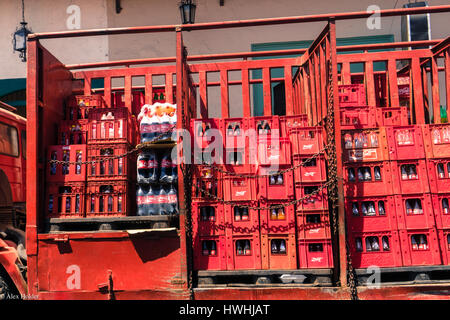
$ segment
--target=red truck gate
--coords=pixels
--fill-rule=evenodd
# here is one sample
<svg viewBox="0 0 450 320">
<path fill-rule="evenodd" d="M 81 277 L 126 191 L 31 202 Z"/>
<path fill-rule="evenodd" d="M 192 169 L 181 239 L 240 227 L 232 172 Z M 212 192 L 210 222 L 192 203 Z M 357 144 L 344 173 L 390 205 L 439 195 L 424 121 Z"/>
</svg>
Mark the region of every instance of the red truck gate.
<svg viewBox="0 0 450 320">
<path fill-rule="evenodd" d="M 29 294 L 38 294 L 41 299 L 74 299 L 141 298 L 158 299 L 247 298 L 348 298 L 349 288 L 354 290 L 352 265 L 346 256 L 354 254 L 352 244 L 347 248 L 346 221 L 344 207 L 344 176 L 346 153 L 352 151 L 350 160 L 374 161 L 364 157 L 372 152 L 388 157 L 380 161 L 403 161 L 392 156 L 399 147 L 379 133 L 376 148 L 364 150 L 346 150 L 342 121 L 347 112 L 340 101 L 354 101 L 362 107 L 375 108 L 369 128 L 388 125 L 415 127 L 426 131 L 430 123 L 428 108 L 432 99 L 434 115 L 439 114 L 439 89 L 438 72 L 444 71 L 446 75 L 447 107 L 450 98 L 449 75 L 450 58 L 449 40 L 364 46 L 373 49 L 428 45 L 436 45 L 430 49 L 337 55 L 338 51 L 352 51 L 358 47 L 336 47 L 336 29 L 335 20 L 368 17 L 365 13 L 355 13 L 316 16 L 176 26 L 167 26 L 98 30 L 30 35 L 28 54 L 27 125 L 29 141 L 27 148 L 27 237 Z M 124 105 L 133 115 L 133 97 L 136 89 L 143 90 L 144 102 L 151 104 L 154 100 L 152 79 L 153 75 L 165 75 L 165 101 L 177 104 L 177 129 L 191 129 L 191 119 L 208 119 L 208 87 L 220 86 L 221 119 L 229 118 L 229 87 L 235 85 L 242 85 L 243 118 L 251 117 L 250 84 L 262 83 L 264 94 L 264 116 L 272 116 L 271 82 L 285 82 L 286 116 L 307 114 L 307 126 L 324 126 L 324 140 L 327 145 L 328 180 L 308 182 L 314 187 L 324 188 L 330 201 L 330 239 L 322 239 L 330 255 L 326 258 L 335 262 L 325 266 L 333 269 L 336 286 L 331 293 L 318 288 L 237 290 L 227 289 L 209 291 L 205 289 L 193 289 L 192 278 L 195 258 L 192 214 L 191 195 L 192 165 L 178 166 L 179 228 L 166 230 L 158 229 L 75 232 L 48 232 L 46 222 L 45 181 L 47 148 L 53 144 L 56 135 L 55 126 L 63 117 L 62 104 L 67 98 L 77 92 L 89 97 L 95 91 L 90 87 L 93 79 L 103 79 L 105 85 L 101 92 L 106 109 L 114 106 L 115 89 L 110 86 L 113 78 L 124 78 Z M 183 42 L 181 31 L 328 20 L 325 28 L 309 49 L 295 51 L 302 56 L 293 58 L 220 62 L 187 63 L 193 61 L 259 56 L 264 53 L 247 53 L 203 56 L 189 56 Z M 175 31 L 177 40 L 176 57 L 109 62 L 80 65 L 64 65 L 40 44 L 39 39 L 79 36 Z M 295 265 L 295 259 L 284 262 L 278 258 L 263 260 L 263 265 L 250 259 L 227 257 L 222 259 L 220 252 L 216 265 L 245 263 L 246 268 L 265 269 L 272 262 L 276 265 Z M 450 5 L 423 9 L 403 9 L 382 11 L 382 16 L 427 12 L 450 12 Z M 395 287 L 361 292 L 360 298 L 378 298 L 397 292 L 407 297 L 410 291 Z M 409 79 L 411 96 L 405 110 L 400 108 L 398 80 L 400 76 Z M 350 96 L 351 92 L 339 91 L 339 85 L 353 85 L 362 78 L 367 100 L 362 100 L 363 94 Z M 238 234 L 225 235 L 209 234 L 207 241 L 223 238 L 224 246 L 245 236 Z M 364 63 L 364 74 L 350 74 L 350 63 Z M 266 248 L 268 239 L 292 239 L 289 234 L 266 235 L 261 240 Z M 373 61 L 386 61 L 386 72 L 373 72 Z M 278 79 L 272 78 L 270 71 L 274 68 L 283 68 L 285 77 Z M 207 82 L 207 72 L 220 72 L 220 82 Z M 145 88 L 133 87 L 133 77 L 145 77 Z M 255 69 L 262 70 L 262 79 L 252 79 L 248 72 Z M 319 208 L 304 207 L 300 209 L 299 219 L 310 210 L 327 210 L 327 207 Z M 229 71 L 240 71 L 241 80 L 228 80 Z M 413 230 L 398 230 L 407 239 L 399 241 L 405 245 Z M 164 66 L 128 67 L 135 64 L 168 63 Z M 397 60 L 409 60 L 407 67 L 397 70 Z M 350 124 L 345 129 L 365 131 L 367 127 Z M 427 92 L 427 71 L 431 74 L 432 94 Z M 178 153 L 183 156 L 182 136 L 178 135 Z M 421 233 L 442 235 L 448 233 L 422 229 Z M 120 66 L 127 68 L 92 70 L 88 68 Z M 293 51 L 276 51 L 264 55 L 292 54 Z M 351 112 L 351 117 L 365 116 L 371 112 Z M 310 239 L 302 239 L 298 247 L 307 248 Z M 394 152 L 375 151 L 390 145 Z M 444 58 L 445 68 L 438 67 L 437 60 Z M 198 89 L 200 115 L 196 115 Z M 434 124 L 442 123 L 440 117 L 433 117 Z M 69 277 L 75 284 L 71 286 L 67 284 Z M 440 255 L 431 262 L 436 265 Z M 81 285 L 76 285 L 78 273 Z M 393 113 L 398 121 L 389 118 Z M 196 73 L 199 81 L 193 80 Z M 417 290 L 429 290 L 425 287 Z"/>
</svg>

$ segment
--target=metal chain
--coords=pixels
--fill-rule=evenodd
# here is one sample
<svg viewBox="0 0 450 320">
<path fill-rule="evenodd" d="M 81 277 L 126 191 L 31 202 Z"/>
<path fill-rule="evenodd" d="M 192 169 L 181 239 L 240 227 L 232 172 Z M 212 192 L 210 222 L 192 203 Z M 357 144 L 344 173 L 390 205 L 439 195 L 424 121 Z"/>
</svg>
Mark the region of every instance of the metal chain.
<svg viewBox="0 0 450 320">
<path fill-rule="evenodd" d="M 159 142 L 163 141 L 161 138 L 172 132 L 176 126 L 172 126 L 170 129 L 158 135 L 153 141 L 141 143 L 131 150 L 130 150 L 125 153 L 119 155 L 113 156 L 104 155 L 100 159 L 96 160 L 84 161 L 75 161 L 75 162 L 59 160 L 49 160 L 49 164 L 66 165 L 80 165 L 89 164 L 100 163 L 121 158 L 127 157 L 136 152 L 149 147 L 158 143 Z"/>
<path fill-rule="evenodd" d="M 327 144 L 324 148 L 319 151 L 311 156 L 311 157 L 304 160 L 299 164 L 288 168 L 287 169 L 279 170 L 271 174 L 264 175 L 246 174 L 241 174 L 229 171 L 227 171 L 221 168 L 214 164 L 202 164 L 203 166 L 212 168 L 213 169 L 223 174 L 225 174 L 229 176 L 233 176 L 241 178 L 264 178 L 273 176 L 277 176 L 297 169 L 305 166 L 324 153 L 330 146 L 330 144 Z"/>
</svg>

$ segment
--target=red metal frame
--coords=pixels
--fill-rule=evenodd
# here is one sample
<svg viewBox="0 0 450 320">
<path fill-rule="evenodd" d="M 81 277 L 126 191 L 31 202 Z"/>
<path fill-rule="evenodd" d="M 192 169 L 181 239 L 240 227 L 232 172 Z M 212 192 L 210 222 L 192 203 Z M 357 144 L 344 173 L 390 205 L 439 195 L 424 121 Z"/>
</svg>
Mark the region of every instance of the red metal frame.
<svg viewBox="0 0 450 320">
<path fill-rule="evenodd" d="M 335 120 L 335 141 L 341 141 L 341 124 L 338 99 L 338 76 L 346 84 L 352 84 L 349 63 L 362 62 L 366 65 L 363 76 L 369 105 L 377 106 L 377 92 L 384 92 L 378 87 L 381 79 L 373 70 L 373 61 L 388 61 L 387 84 L 390 88 L 388 100 L 389 106 L 398 107 L 397 76 L 406 74 L 396 70 L 396 61 L 406 59 L 411 61 L 409 72 L 414 97 L 409 106 L 409 124 L 425 124 L 424 97 L 427 93 L 423 84 L 423 63 L 430 59 L 444 58 L 445 62 L 447 99 L 450 99 L 449 69 L 450 63 L 448 41 L 429 49 L 337 55 L 335 20 L 366 18 L 372 14 L 365 12 L 354 13 L 211 23 L 191 25 L 123 28 L 62 32 L 31 35 L 28 47 L 27 127 L 29 140 L 26 157 L 30 163 L 27 169 L 27 224 L 28 278 L 30 293 L 39 294 L 43 297 L 80 297 L 80 292 L 67 292 L 64 288 L 59 296 L 52 288 L 46 288 L 44 274 L 64 271 L 63 264 L 76 257 L 61 254 L 47 241 L 59 243 L 66 238 L 41 233 L 43 205 L 41 201 L 43 164 L 38 161 L 42 154 L 42 146 L 50 145 L 55 134 L 50 130 L 45 130 L 63 117 L 60 108 L 64 99 L 73 93 L 72 79 L 84 80 L 83 94 L 92 94 L 91 79 L 104 77 L 105 85 L 103 92 L 106 107 L 112 106 L 111 77 L 123 77 L 125 81 L 124 91 L 125 105 L 132 113 L 132 76 L 144 76 L 146 80 L 145 91 L 145 103 L 152 103 L 152 75 L 166 75 L 165 91 L 168 102 L 173 103 L 175 90 L 177 99 L 177 128 L 189 128 L 190 118 L 196 118 L 195 86 L 190 74 L 199 73 L 200 117 L 207 118 L 207 86 L 220 85 L 222 118 L 229 115 L 228 86 L 242 83 L 243 101 L 243 117 L 250 117 L 250 83 L 262 82 L 266 92 L 264 96 L 264 115 L 271 115 L 270 83 L 281 79 L 270 79 L 270 68 L 282 67 L 285 71 L 283 80 L 286 85 L 286 115 L 307 113 L 310 125 L 317 125 L 326 114 L 329 94 L 333 96 Z M 183 44 L 182 31 L 307 22 L 312 21 L 329 21 L 328 25 L 311 47 L 299 58 L 293 58 L 194 64 L 188 64 L 188 57 Z M 175 65 L 72 72 L 40 45 L 39 39 L 60 38 L 64 37 L 176 31 L 177 45 L 176 59 L 169 58 L 165 62 L 176 62 Z M 129 293 L 145 291 L 162 292 L 160 297 L 169 297 L 168 291 L 180 288 L 180 297 L 187 297 L 190 245 L 184 229 L 188 207 L 180 196 L 180 236 L 167 243 L 166 249 L 172 245 L 173 251 L 164 259 L 151 260 L 152 270 L 165 270 L 164 274 L 153 282 L 142 283 L 146 288 L 128 287 Z M 338 241 L 334 242 L 336 271 L 339 276 L 341 285 L 331 294 L 309 289 L 303 292 L 296 292 L 296 296 L 347 298 L 345 215 L 344 216 L 343 182 L 338 180 L 338 220 L 339 224 Z M 123 259 L 135 263 L 132 256 L 135 251 L 129 244 L 134 241 L 125 231 L 108 234 L 94 233 L 93 238 L 110 237 L 111 250 L 120 250 L 124 255 Z M 389 16 L 450 11 L 450 5 L 423 8 L 382 10 L 380 16 Z M 83 251 L 92 246 L 92 241 L 86 241 L 88 236 L 85 232 L 70 236 L 68 242 Z M 341 177 L 343 172 L 342 145 L 337 142 L 337 174 Z M 381 297 L 383 292 L 400 292 L 406 296 L 410 291 L 398 289 L 386 289 L 371 295 L 363 292 L 363 297 Z M 206 72 L 217 71 L 221 74 L 220 83 L 207 83 Z M 227 72 L 231 70 L 241 70 L 242 80 L 237 82 L 229 81 Z M 262 69 L 262 80 L 256 81 L 249 79 L 249 69 Z M 437 90 L 436 75 L 439 70 L 436 63 L 432 63 L 433 93 Z M 184 192 L 183 171 L 179 168 L 179 195 Z M 137 59 L 123 62 L 111 62 L 117 65 L 129 65 L 143 63 Z M 88 254 L 77 256 L 84 264 L 90 262 Z M 292 66 L 300 67 L 299 71 L 292 80 Z M 385 45 L 385 47 L 403 47 L 410 44 Z M 343 51 L 355 49 L 351 46 L 339 49 Z M 344 64 L 338 75 L 338 63 Z M 44 261 L 58 261 L 54 266 Z M 329 75 L 332 80 L 330 86 L 326 83 Z M 82 67 L 82 65 L 71 65 L 73 69 Z M 92 291 L 90 297 L 100 297 Z M 280 296 L 280 292 L 274 292 L 273 297 Z M 134 267 L 143 271 L 139 263 Z M 176 73 L 176 86 L 172 81 Z M 438 101 L 434 93 L 432 102 Z M 259 268 L 256 259 L 253 267 Z M 439 117 L 435 117 L 434 122 L 439 123 Z M 96 66 L 108 66 L 108 62 Z M 179 154 L 183 151 L 179 142 Z M 144 244 L 151 239 L 143 238 Z M 194 59 L 205 60 L 203 56 Z M 229 290 L 230 298 L 234 290 Z M 160 293 L 149 294 L 154 297 Z"/>
</svg>

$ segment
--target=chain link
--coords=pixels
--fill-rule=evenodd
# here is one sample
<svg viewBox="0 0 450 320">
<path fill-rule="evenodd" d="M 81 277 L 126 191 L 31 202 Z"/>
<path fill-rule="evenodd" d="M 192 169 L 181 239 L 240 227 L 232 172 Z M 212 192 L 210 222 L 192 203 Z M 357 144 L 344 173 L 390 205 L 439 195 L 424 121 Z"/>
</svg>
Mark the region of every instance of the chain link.
<svg viewBox="0 0 450 320">
<path fill-rule="evenodd" d="M 214 164 L 201 164 L 203 165 L 217 171 L 221 173 L 229 176 L 233 176 L 241 178 L 264 178 L 268 177 L 277 176 L 288 172 L 293 171 L 301 167 L 307 166 L 311 162 L 324 153 L 331 146 L 328 143 L 324 148 L 320 150 L 316 153 L 311 156 L 311 157 L 304 160 L 299 164 L 288 168 L 287 169 L 279 170 L 271 174 L 264 175 L 246 174 L 242 174 L 229 171 L 225 170 Z"/>
<path fill-rule="evenodd" d="M 104 155 L 101 159 L 86 161 L 75 161 L 75 162 L 59 160 L 49 160 L 49 164 L 66 165 L 80 165 L 89 164 L 100 163 L 121 158 L 127 157 L 136 152 L 149 147 L 155 145 L 160 142 L 165 141 L 161 139 L 161 138 L 172 132 L 175 128 L 173 125 L 170 129 L 158 135 L 153 141 L 141 143 L 134 148 L 130 150 L 125 153 L 119 155 L 113 156 Z"/>
</svg>

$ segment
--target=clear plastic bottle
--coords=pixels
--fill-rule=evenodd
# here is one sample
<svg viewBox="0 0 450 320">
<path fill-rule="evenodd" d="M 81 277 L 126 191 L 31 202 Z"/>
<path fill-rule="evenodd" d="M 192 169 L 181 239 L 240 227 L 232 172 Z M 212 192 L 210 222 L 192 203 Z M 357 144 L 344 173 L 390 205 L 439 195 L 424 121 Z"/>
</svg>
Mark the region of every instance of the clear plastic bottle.
<svg viewBox="0 0 450 320">
<path fill-rule="evenodd" d="M 161 161 L 161 168 L 159 180 L 160 183 L 170 183 L 172 180 L 172 166 L 169 152 L 166 152 L 163 156 L 162 160 Z"/>
<path fill-rule="evenodd" d="M 146 216 L 147 214 L 147 208 L 146 199 L 145 199 L 149 189 L 139 185 L 138 188 L 136 196 L 137 198 L 137 215 L 140 216 Z"/>
<path fill-rule="evenodd" d="M 174 215 L 178 214 L 178 203 L 177 192 L 173 184 L 169 186 L 171 187 L 170 188 L 169 191 L 167 195 L 169 207 L 169 213 L 170 215 Z"/>
</svg>

